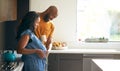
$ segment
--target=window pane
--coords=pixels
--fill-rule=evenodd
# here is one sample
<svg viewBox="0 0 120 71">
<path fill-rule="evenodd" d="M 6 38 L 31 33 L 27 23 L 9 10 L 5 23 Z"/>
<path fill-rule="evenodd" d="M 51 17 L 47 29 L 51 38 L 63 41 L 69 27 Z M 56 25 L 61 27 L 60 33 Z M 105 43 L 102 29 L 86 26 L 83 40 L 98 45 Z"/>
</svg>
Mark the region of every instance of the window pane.
<svg viewBox="0 0 120 71">
<path fill-rule="evenodd" d="M 106 0 L 78 0 L 77 5 L 77 30 L 78 38 L 82 39 L 83 40 L 87 38 L 95 37 L 96 38 L 100 38 L 102 37 L 107 38 L 111 41 L 116 41 L 120 40 L 120 13 L 119 9 L 120 10 L 118 2 L 120 3 L 120 1 L 118 0 L 110 0 L 112 1 Z"/>
</svg>

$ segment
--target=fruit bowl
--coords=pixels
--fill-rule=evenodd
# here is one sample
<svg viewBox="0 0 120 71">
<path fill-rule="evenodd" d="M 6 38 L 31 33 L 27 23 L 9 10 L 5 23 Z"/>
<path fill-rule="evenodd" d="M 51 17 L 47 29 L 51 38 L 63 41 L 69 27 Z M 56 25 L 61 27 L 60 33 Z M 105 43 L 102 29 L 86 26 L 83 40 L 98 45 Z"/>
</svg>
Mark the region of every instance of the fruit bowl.
<svg viewBox="0 0 120 71">
<path fill-rule="evenodd" d="M 68 48 L 67 45 L 67 43 L 65 42 L 53 42 L 52 47 L 53 50 L 63 50 Z"/>
<path fill-rule="evenodd" d="M 69 48 L 67 46 L 65 47 L 52 47 L 52 50 L 63 50 Z"/>
</svg>

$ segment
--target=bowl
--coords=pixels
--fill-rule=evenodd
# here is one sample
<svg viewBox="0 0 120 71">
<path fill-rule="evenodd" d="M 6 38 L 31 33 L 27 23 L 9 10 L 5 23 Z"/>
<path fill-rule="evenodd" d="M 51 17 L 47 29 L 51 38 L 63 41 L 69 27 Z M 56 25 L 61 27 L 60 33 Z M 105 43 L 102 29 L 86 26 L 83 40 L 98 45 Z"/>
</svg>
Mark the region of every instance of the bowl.
<svg viewBox="0 0 120 71">
<path fill-rule="evenodd" d="M 66 46 L 64 47 L 52 47 L 52 50 L 64 50 L 69 48 Z"/>
</svg>

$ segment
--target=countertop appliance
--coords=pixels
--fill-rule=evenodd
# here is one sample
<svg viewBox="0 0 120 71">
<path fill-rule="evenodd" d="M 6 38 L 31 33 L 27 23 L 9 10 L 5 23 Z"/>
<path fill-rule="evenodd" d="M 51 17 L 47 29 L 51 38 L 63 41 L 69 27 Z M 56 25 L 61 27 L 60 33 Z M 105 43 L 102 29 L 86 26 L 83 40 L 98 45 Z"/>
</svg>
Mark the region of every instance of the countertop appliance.
<svg viewBox="0 0 120 71">
<path fill-rule="evenodd" d="M 1 55 L 0 53 L 0 71 L 22 71 L 22 68 L 24 64 L 21 59 L 21 55 L 19 53 L 18 55 L 16 51 L 15 50 L 13 55 L 13 51 L 9 50 L 7 50 L 5 51 L 3 52 L 4 51 L 0 51 Z M 3 54 L 5 56 L 6 60 L 3 59 Z M 10 51 L 12 52 L 7 52 Z M 14 57 L 15 56 L 17 57 Z M 9 58 L 6 58 L 7 57 Z"/>
<path fill-rule="evenodd" d="M 15 68 L 19 66 L 19 62 L 5 62 L 1 63 L 0 67 L 0 71 L 14 71 Z"/>
<path fill-rule="evenodd" d="M 0 71 L 21 71 L 23 66 L 23 62 L 22 62 L 17 59 L 17 61 L 11 62 L 3 62 L 5 61 L 1 62 L 0 63 Z"/>
<path fill-rule="evenodd" d="M 8 62 L 12 62 L 16 60 L 16 57 L 14 53 L 14 50 L 8 50 L 2 54 L 4 61 Z"/>
</svg>

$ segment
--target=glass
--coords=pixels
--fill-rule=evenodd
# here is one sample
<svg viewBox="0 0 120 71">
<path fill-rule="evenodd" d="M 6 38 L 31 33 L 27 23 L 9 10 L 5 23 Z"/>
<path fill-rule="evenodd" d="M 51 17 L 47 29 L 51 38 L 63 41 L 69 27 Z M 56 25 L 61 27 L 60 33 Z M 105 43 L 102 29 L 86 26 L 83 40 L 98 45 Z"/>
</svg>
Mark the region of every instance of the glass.
<svg viewBox="0 0 120 71">
<path fill-rule="evenodd" d="M 46 35 L 41 35 L 41 40 L 44 44 L 47 40 Z"/>
<path fill-rule="evenodd" d="M 120 3 L 119 5 L 120 1 L 118 0 L 109 0 L 111 1 L 107 0 L 77 0 L 77 37 L 83 40 L 85 40 L 87 38 L 99 38 L 104 37 L 109 39 L 109 41 L 120 41 Z"/>
</svg>

